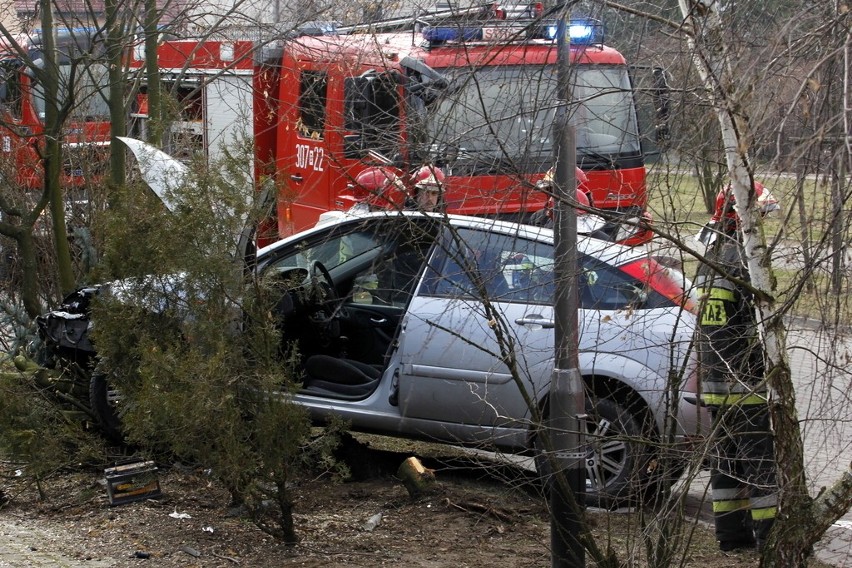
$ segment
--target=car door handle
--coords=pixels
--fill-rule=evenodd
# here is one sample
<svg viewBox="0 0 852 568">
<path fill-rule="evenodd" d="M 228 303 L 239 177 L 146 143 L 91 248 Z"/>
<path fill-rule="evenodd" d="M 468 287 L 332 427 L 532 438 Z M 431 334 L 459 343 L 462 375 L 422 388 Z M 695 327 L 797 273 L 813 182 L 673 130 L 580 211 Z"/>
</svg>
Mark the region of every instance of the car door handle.
<svg viewBox="0 0 852 568">
<path fill-rule="evenodd" d="M 303 176 L 299 174 L 292 174 L 290 177 L 292 181 L 299 183 L 303 182 Z"/>
<path fill-rule="evenodd" d="M 555 324 L 553 320 L 545 319 L 542 315 L 532 314 L 516 319 L 515 323 L 519 325 L 530 326 L 538 326 L 547 329 L 551 329 L 555 327 Z"/>
<path fill-rule="evenodd" d="M 371 317 L 370 322 L 374 324 L 383 324 L 387 323 L 388 319 L 383 317 L 379 318 Z"/>
</svg>

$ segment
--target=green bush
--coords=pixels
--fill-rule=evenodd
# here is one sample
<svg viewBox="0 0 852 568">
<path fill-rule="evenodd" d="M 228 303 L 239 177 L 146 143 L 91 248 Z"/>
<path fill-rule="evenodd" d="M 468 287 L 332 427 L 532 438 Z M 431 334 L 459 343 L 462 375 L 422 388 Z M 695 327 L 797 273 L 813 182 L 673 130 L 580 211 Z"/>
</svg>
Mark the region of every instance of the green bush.
<svg viewBox="0 0 852 568">
<path fill-rule="evenodd" d="M 105 377 L 114 398 L 126 441 L 156 455 L 167 455 L 211 470 L 230 490 L 233 500 L 245 506 L 260 528 L 290 543 L 297 541 L 292 516 L 292 489 L 305 471 L 333 470 L 333 463 L 327 459 L 335 436 L 324 437 L 322 443 L 311 439 L 311 424 L 306 412 L 289 400 L 300 379 L 283 345 L 273 314 L 275 299 L 233 254 L 244 219 L 252 219 L 248 196 L 223 180 L 228 176 L 207 177 L 195 176 L 176 199 L 180 203 L 174 213 L 158 212 L 157 218 L 138 223 L 123 215 L 137 216 L 145 209 L 130 202 L 110 212 L 115 238 L 106 242 L 139 242 L 145 258 L 123 259 L 120 246 L 108 246 L 104 265 L 115 275 L 130 276 L 102 291 L 94 308 L 94 339 L 100 356 L 95 371 Z"/>
</svg>

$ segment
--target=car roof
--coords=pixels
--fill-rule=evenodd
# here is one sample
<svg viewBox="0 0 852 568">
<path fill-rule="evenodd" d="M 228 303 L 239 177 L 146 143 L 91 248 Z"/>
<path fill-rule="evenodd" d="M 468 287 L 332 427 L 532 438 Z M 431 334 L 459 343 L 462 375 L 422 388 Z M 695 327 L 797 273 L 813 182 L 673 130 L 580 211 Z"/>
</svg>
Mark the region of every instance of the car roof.
<svg viewBox="0 0 852 568">
<path fill-rule="evenodd" d="M 453 227 L 487 231 L 515 236 L 552 244 L 554 240 L 554 231 L 548 228 L 481 217 L 412 211 L 382 211 L 352 214 L 343 212 L 338 219 L 327 219 L 321 224 L 273 243 L 259 250 L 258 257 L 262 257 L 294 242 L 299 242 L 336 227 L 355 226 L 377 222 L 390 218 L 431 218 L 445 222 Z M 646 247 L 630 247 L 584 235 L 578 235 L 578 250 L 601 260 L 619 265 L 648 255 Z"/>
</svg>

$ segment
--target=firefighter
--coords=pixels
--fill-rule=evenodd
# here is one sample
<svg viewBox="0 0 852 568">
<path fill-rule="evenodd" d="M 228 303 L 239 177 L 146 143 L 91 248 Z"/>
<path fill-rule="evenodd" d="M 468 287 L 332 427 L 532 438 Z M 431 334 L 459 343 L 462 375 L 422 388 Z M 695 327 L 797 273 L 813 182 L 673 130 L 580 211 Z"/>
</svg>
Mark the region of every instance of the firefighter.
<svg viewBox="0 0 852 568">
<path fill-rule="evenodd" d="M 427 212 L 440 212 L 444 210 L 443 187 L 445 176 L 443 172 L 438 168 L 430 165 L 423 165 L 414 175 L 414 200 L 408 204 L 408 208 L 415 209 Z"/>
<path fill-rule="evenodd" d="M 701 398 L 713 417 L 716 440 L 712 452 L 711 486 L 716 538 L 722 551 L 763 546 L 776 516 L 777 498 L 776 470 L 764 372 L 764 356 L 756 325 L 753 297 L 741 283 L 749 280 L 732 193 L 730 187 L 719 192 L 713 217 L 708 227 L 715 238 L 705 255 L 724 270 L 721 274 L 706 264 L 699 267 L 696 282 L 703 304 L 699 323 L 698 344 L 701 366 Z M 756 182 L 755 187 L 762 212 L 778 209 L 777 203 L 768 190 Z"/>
<path fill-rule="evenodd" d="M 354 192 L 357 201 L 355 209 L 359 207 L 363 208 L 363 212 L 387 210 L 401 210 L 409 196 L 402 180 L 394 171 L 384 168 L 371 168 L 361 172 L 355 179 Z"/>
</svg>

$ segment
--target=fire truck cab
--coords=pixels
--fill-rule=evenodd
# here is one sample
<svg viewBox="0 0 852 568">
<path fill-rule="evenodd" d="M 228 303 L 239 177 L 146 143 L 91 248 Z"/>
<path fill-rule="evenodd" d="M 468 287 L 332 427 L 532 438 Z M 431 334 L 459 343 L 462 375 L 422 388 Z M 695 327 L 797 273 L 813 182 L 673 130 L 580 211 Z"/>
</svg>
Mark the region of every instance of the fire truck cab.
<svg viewBox="0 0 852 568">
<path fill-rule="evenodd" d="M 595 21 L 573 21 L 564 28 L 570 33 L 571 101 L 564 108 L 557 91 L 557 22 L 541 19 L 541 5 L 531 5 L 514 20 L 503 19 L 499 9 L 435 23 L 418 33 L 356 33 L 297 38 L 287 42 L 281 60 L 276 166 L 283 198 L 279 200 L 278 231 L 282 235 L 311 226 L 322 212 L 350 207 L 350 187 L 358 173 L 371 164 L 394 167 L 404 174 L 428 163 L 445 171 L 444 198 L 447 212 L 521 219 L 543 207 L 547 196 L 534 190 L 536 183 L 554 163 L 553 122 L 563 107 L 576 130 L 577 163 L 588 175 L 594 207 L 622 211 L 646 207 L 645 169 L 630 74 L 624 56 L 603 44 L 603 27 Z"/>
<path fill-rule="evenodd" d="M 512 14 L 492 6 L 430 16 L 431 25 L 416 30 L 375 33 L 377 24 L 348 28 L 321 27 L 274 42 L 240 41 L 165 41 L 158 50 L 159 67 L 167 84 L 183 105 L 182 116 L 171 128 L 187 137 L 174 147 L 206 152 L 208 158 L 235 139 L 236 128 L 254 139 L 254 182 L 274 180 L 278 193 L 276 226 L 261 244 L 313 226 L 323 212 L 348 209 L 355 203 L 354 181 L 364 169 L 382 167 L 405 180 L 424 165 L 440 168 L 444 174 L 442 200 L 448 212 L 524 220 L 544 206 L 548 196 L 534 186 L 554 164 L 553 124 L 558 112 L 567 112 L 576 130 L 577 162 L 587 176 L 594 208 L 635 214 L 646 207 L 645 167 L 631 76 L 623 55 L 603 43 L 603 26 L 595 21 L 570 21 L 561 27 L 570 35 L 570 101 L 565 105 L 557 91 L 557 21 L 542 18 L 542 4 L 515 7 Z M 144 93 L 137 114 L 144 117 Z M 144 65 L 140 56 L 133 65 Z"/>
</svg>

